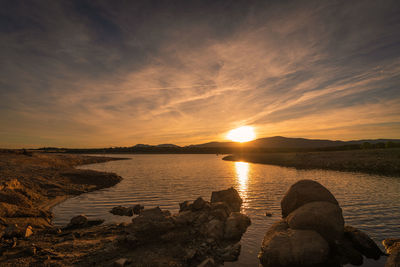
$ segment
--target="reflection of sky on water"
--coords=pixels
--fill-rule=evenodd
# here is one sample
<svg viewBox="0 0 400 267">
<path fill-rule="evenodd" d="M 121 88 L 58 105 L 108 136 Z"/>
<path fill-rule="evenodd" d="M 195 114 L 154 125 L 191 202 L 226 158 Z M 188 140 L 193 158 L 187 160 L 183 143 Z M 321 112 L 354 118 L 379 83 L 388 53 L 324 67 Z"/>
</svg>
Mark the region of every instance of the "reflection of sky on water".
<svg viewBox="0 0 400 267">
<path fill-rule="evenodd" d="M 249 170 L 249 163 L 243 162 L 235 162 L 235 167 L 238 184 L 238 190 L 240 195 L 243 200 L 244 201 L 243 206 L 246 206 L 246 202 L 248 186 Z"/>
</svg>

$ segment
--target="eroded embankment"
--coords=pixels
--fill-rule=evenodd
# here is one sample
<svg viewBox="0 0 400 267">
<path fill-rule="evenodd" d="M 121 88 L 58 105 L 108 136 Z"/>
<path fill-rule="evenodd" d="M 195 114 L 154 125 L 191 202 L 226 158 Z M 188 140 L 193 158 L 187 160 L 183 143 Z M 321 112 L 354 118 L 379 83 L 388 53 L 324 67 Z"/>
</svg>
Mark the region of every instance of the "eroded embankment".
<svg viewBox="0 0 400 267">
<path fill-rule="evenodd" d="M 42 153 L 27 154 L 19 153 L 18 151 L 0 152 L 0 216 L 2 220 L 2 227 L 0 224 L 0 231 L 7 224 L 30 225 L 34 228 L 43 228 L 50 227 L 52 215 L 50 211 L 50 208 L 61 201 L 71 196 L 95 190 L 112 186 L 119 182 L 122 178 L 115 174 L 88 170 L 79 170 L 74 167 L 79 165 L 104 162 L 112 160 L 117 160 L 120 158 L 113 158 L 71 155 L 41 154 Z"/>
</svg>

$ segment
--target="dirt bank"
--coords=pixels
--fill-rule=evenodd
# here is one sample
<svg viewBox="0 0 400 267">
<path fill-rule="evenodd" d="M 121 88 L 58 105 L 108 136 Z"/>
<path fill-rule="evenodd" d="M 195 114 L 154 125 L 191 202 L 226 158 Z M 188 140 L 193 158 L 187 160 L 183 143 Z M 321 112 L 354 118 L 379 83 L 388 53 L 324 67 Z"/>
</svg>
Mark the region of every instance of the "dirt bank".
<svg viewBox="0 0 400 267">
<path fill-rule="evenodd" d="M 75 169 L 76 166 L 86 164 L 104 162 L 114 160 L 119 160 L 120 158 L 97 157 L 95 156 L 44 154 L 40 153 L 24 154 L 19 151 L 0 151 L 0 216 L 5 224 L 10 224 L 15 223 L 21 225 L 29 224 L 34 228 L 43 228 L 50 227 L 52 215 L 50 211 L 51 207 L 71 196 L 95 190 L 112 186 L 119 182 L 122 178 L 112 173 L 107 173 L 88 170 L 81 170 Z"/>
<path fill-rule="evenodd" d="M 362 172 L 383 175 L 396 176 L 400 176 L 400 149 L 396 148 L 394 149 L 384 149 L 362 150 L 340 151 L 318 152 L 292 153 L 252 153 L 237 155 L 232 155 L 224 157 L 223 160 L 234 161 L 242 161 L 256 163 L 276 165 L 289 167 L 293 167 L 301 169 L 325 169 L 342 171 Z"/>
</svg>

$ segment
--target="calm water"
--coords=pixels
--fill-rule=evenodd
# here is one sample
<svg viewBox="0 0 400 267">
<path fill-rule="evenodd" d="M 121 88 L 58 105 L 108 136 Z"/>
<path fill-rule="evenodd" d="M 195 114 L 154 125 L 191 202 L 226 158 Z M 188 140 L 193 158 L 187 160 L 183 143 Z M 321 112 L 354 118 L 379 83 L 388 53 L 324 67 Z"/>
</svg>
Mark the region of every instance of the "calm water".
<svg viewBox="0 0 400 267">
<path fill-rule="evenodd" d="M 288 188 L 295 182 L 301 179 L 312 179 L 321 183 L 333 193 L 342 207 L 346 223 L 365 231 L 379 244 L 384 239 L 390 237 L 400 237 L 400 178 L 354 173 L 319 170 L 298 170 L 291 168 L 240 162 L 233 162 L 223 161 L 221 156 L 211 155 L 121 155 L 121 157 L 130 157 L 132 160 L 114 161 L 105 163 L 82 166 L 82 168 L 116 173 L 124 178 L 122 182 L 111 188 L 84 194 L 61 203 L 53 209 L 55 215 L 54 222 L 57 226 L 67 224 L 71 217 L 80 214 L 85 214 L 90 218 L 102 218 L 109 222 L 131 221 L 130 217 L 115 216 L 109 213 L 110 209 L 117 205 L 127 206 L 140 203 L 147 208 L 157 206 L 174 212 L 178 212 L 178 203 L 187 200 L 193 200 L 201 196 L 209 201 L 212 191 L 224 189 L 232 186 L 238 190 L 244 202 L 241 210 L 249 216 L 253 222 L 242 239 L 242 251 L 239 262 L 226 264 L 230 266 L 258 266 L 257 256 L 264 233 L 272 223 L 280 219 L 280 200 Z M 368 262 L 362 266 L 384 266 L 384 260 L 378 262 L 374 261 Z M 264 216 L 266 211 L 270 212 L 274 215 L 270 217 Z"/>
</svg>

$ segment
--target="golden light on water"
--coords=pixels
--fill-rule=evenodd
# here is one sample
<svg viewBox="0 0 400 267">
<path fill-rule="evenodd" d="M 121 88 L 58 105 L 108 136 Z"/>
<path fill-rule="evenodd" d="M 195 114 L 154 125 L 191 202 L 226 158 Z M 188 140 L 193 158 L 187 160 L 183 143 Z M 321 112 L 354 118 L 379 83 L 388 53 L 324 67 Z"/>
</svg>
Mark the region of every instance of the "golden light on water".
<svg viewBox="0 0 400 267">
<path fill-rule="evenodd" d="M 227 137 L 229 139 L 235 142 L 246 142 L 254 140 L 256 136 L 255 133 L 254 128 L 250 126 L 243 126 L 232 130 L 228 132 Z"/>
<path fill-rule="evenodd" d="M 247 196 L 249 172 L 249 163 L 243 162 L 235 162 L 235 168 L 237 177 L 239 193 L 241 196 L 243 200 L 245 200 Z"/>
</svg>

